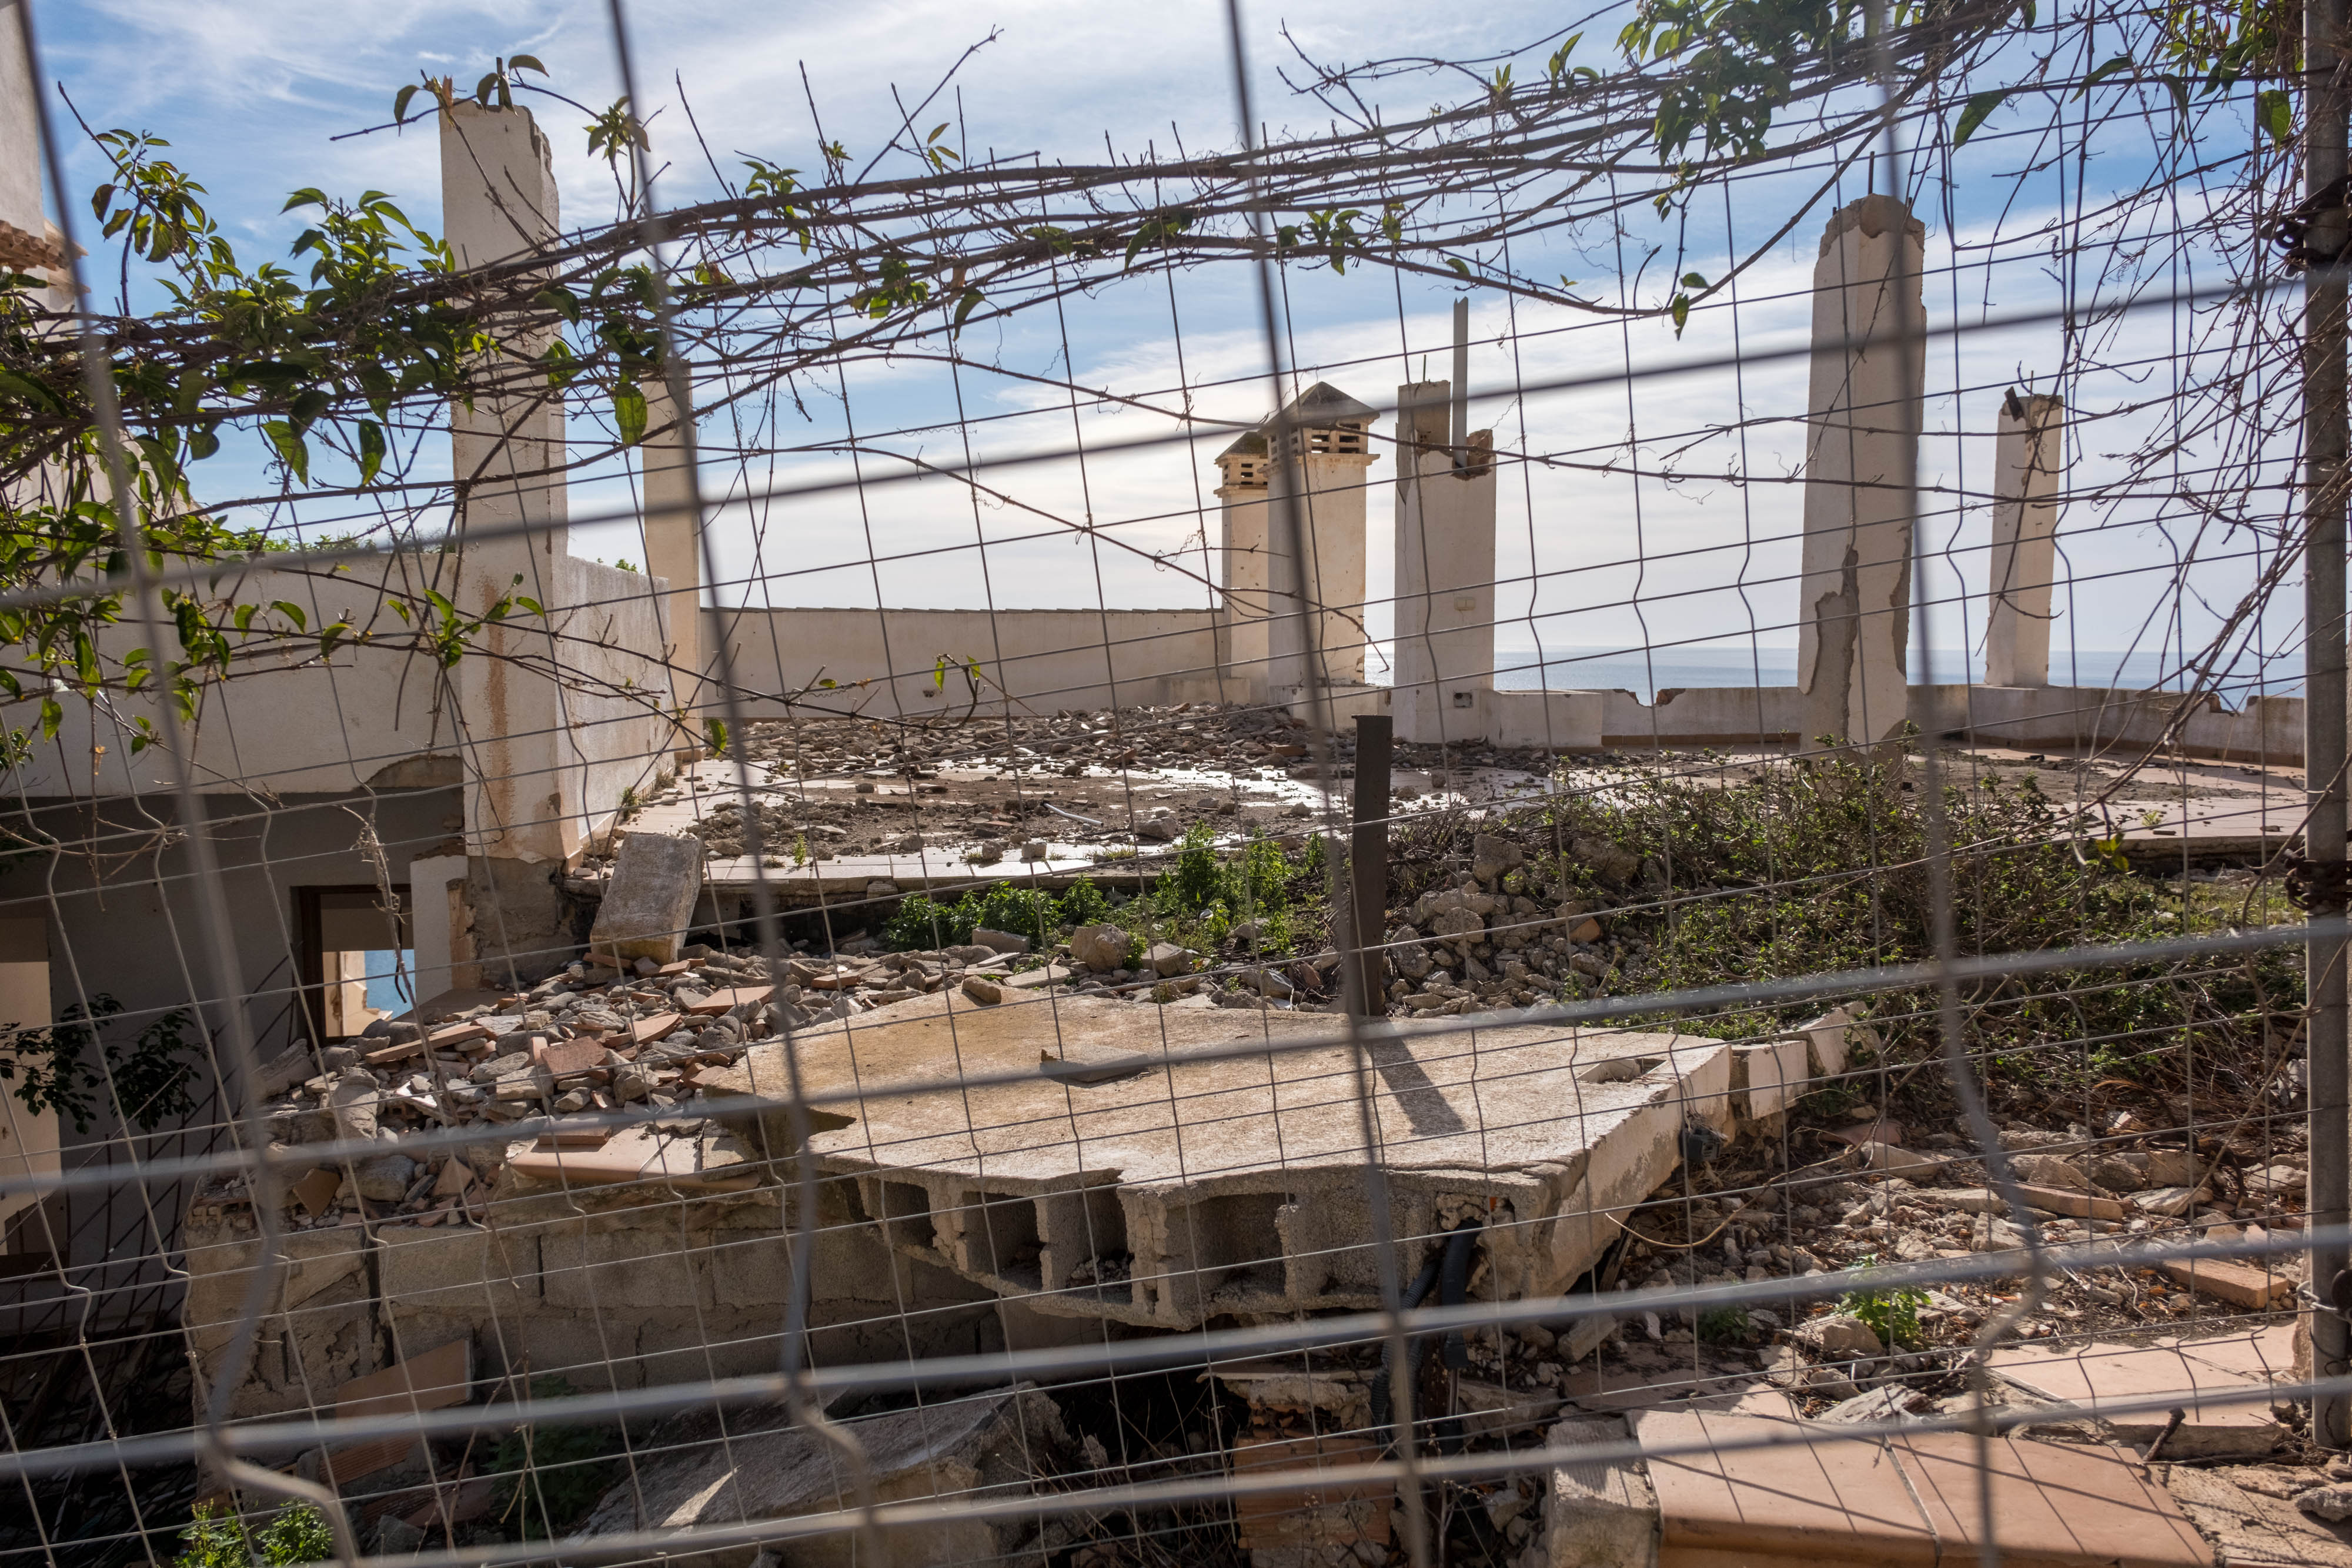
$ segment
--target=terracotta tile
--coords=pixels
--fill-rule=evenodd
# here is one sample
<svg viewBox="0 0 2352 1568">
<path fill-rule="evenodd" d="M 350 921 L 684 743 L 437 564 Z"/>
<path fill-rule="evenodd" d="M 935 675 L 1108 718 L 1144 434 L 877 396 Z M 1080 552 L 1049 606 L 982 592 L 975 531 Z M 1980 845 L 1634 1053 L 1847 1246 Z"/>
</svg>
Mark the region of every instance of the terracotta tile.
<svg viewBox="0 0 2352 1568">
<path fill-rule="evenodd" d="M 2248 1333 L 2199 1340 L 2167 1340 L 2160 1343 L 2175 1348 L 2190 1360 L 2248 1378 L 2268 1381 L 2292 1380 L 2296 1376 L 2295 1323 L 2284 1322 Z"/>
<path fill-rule="evenodd" d="M 1996 1375 L 2035 1395 L 2097 1410 L 2102 1402 L 2179 1395 L 2189 1412 L 2188 1422 L 2203 1427 L 2270 1427 L 2268 1385 L 2186 1357 L 2168 1347 L 2096 1343 L 2051 1348 L 2014 1345 L 1995 1351 L 1987 1364 Z M 2163 1426 L 2166 1412 L 2159 1408 L 2116 1417 L 2136 1426 Z"/>
<path fill-rule="evenodd" d="M 678 1028 L 684 1021 L 683 1015 L 676 1012 L 664 1012 L 634 1020 L 629 1028 L 632 1044 L 640 1046 L 662 1039 Z"/>
<path fill-rule="evenodd" d="M 578 1185 L 599 1185 L 637 1181 L 656 1155 L 660 1141 L 650 1126 L 639 1125 L 623 1129 L 596 1149 L 533 1149 L 514 1156 L 508 1164 L 516 1175 L 545 1182 Z"/>
<path fill-rule="evenodd" d="M 1635 1435 L 1645 1449 L 1716 1445 L 1697 1453 L 1651 1452 L 1645 1463 L 1661 1508 L 1659 1568 L 1717 1568 L 1777 1560 L 1928 1565 L 1973 1560 L 1980 1535 L 1980 1473 L 1974 1437 L 1953 1433 L 1910 1434 L 1888 1440 L 1822 1438 L 1802 1444 L 1754 1448 L 1721 1447 L 1790 1429 L 1790 1424 L 1717 1415 L 1654 1413 L 1634 1417 Z M 2130 1456 L 2113 1448 L 2053 1445 L 2003 1437 L 1990 1448 L 1997 1541 L 2008 1568 L 2207 1568 L 2212 1554 L 2171 1500 L 2139 1475 Z"/>
<path fill-rule="evenodd" d="M 1939 1546 L 1886 1450 L 1873 1440 L 1842 1439 L 1728 1450 L 1703 1447 L 1790 1428 L 1787 1424 L 1725 1415 L 1649 1412 L 1633 1417 L 1635 1436 L 1645 1450 L 1696 1447 L 1703 1451 L 1648 1454 L 1644 1462 L 1660 1507 L 1660 1568 L 1698 1562 L 1727 1563 L 1778 1558 L 1934 1567 Z"/>
<path fill-rule="evenodd" d="M 341 1186 L 341 1172 L 334 1167 L 315 1167 L 290 1186 L 290 1194 L 312 1218 L 323 1214 L 331 1204 Z"/>
<path fill-rule="evenodd" d="M 562 1077 L 593 1069 L 602 1063 L 606 1049 L 599 1038 L 551 1041 L 544 1053 L 543 1063 L 553 1076 Z"/>
<path fill-rule="evenodd" d="M 720 988 L 687 1009 L 693 1016 L 709 1017 L 725 1013 L 738 1006 L 761 1004 L 768 1001 L 774 992 L 772 985 Z"/>
<path fill-rule="evenodd" d="M 335 1412 L 339 1418 L 419 1412 L 465 1403 L 472 1396 L 471 1340 L 461 1337 L 413 1355 L 381 1371 L 344 1384 L 336 1390 Z"/>
<path fill-rule="evenodd" d="M 2063 1445 L 1998 1437 L 1989 1445 L 1995 1536 L 2006 1568 L 2210 1568 L 2213 1552 L 2168 1495 L 2144 1478 L 2131 1454 L 2105 1445 Z M 1950 1558 L 1974 1559 L 1983 1540 L 1982 1474 L 1976 1438 L 1968 1433 L 1941 1432 L 1895 1436 L 1888 1441 Z"/>
</svg>

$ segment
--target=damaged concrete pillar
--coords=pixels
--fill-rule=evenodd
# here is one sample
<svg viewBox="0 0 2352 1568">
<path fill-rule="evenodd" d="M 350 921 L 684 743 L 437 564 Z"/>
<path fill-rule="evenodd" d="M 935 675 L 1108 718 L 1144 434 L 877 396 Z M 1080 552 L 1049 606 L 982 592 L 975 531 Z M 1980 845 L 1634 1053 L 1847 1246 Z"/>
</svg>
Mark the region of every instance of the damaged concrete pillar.
<svg viewBox="0 0 2352 1568">
<path fill-rule="evenodd" d="M 1228 631 L 1227 679 L 1242 685 L 1251 701 L 1262 700 L 1267 683 L 1268 551 L 1269 538 L 1268 442 L 1263 430 L 1244 434 L 1216 457 L 1222 481 L 1214 492 L 1222 504 L 1223 545 L 1220 555 L 1220 586 Z"/>
<path fill-rule="evenodd" d="M 1919 341 L 1898 341 L 1897 330 L 1916 331 L 1924 319 L 1921 279 L 1924 226 L 1898 199 L 1874 193 L 1836 211 L 1826 226 L 1815 270 L 1800 613 L 1799 685 L 1803 696 L 1804 738 L 1875 744 L 1896 733 L 1906 718 L 1906 658 L 1911 586 L 1912 506 L 1925 355 Z"/>
<path fill-rule="evenodd" d="M 2057 397 L 2033 393 L 2021 398 L 2013 390 L 2007 393 L 1999 418 L 1995 463 L 1995 494 L 1989 566 L 1986 680 L 1992 686 L 2040 687 L 2048 685 L 2058 483 L 2062 455 L 2063 403 Z"/>
<path fill-rule="evenodd" d="M 647 573 L 664 580 L 660 615 L 661 632 L 667 647 L 674 702 L 689 718 L 706 696 L 700 599 L 701 570 L 699 525 L 689 465 L 688 428 L 679 418 L 666 376 L 656 376 L 643 385 L 648 408 L 647 434 L 642 445 L 644 530 Z"/>
<path fill-rule="evenodd" d="M 475 921 L 478 944 L 519 956 L 565 946 L 552 877 L 585 841 L 584 768 L 572 746 L 563 690 L 548 674 L 561 660 L 551 620 L 517 610 L 487 627 L 454 672 L 468 772 L 466 806 L 471 903 L 492 917 Z M 483 389 L 451 408 L 455 497 L 452 531 L 462 543 L 455 600 L 468 613 L 481 614 L 509 595 L 528 596 L 552 615 L 570 598 L 563 409 L 560 394 L 535 368 L 552 329 L 493 325 L 499 347 L 476 369 Z M 461 101 L 442 116 L 440 142 L 445 234 L 461 270 L 513 262 L 549 245 L 559 232 L 559 203 L 547 140 L 524 110 L 493 110 Z M 510 286 L 520 299 L 531 293 L 528 279 Z"/>
<path fill-rule="evenodd" d="M 1450 445 L 1448 382 L 1401 385 L 1398 394 L 1393 685 L 1391 705 L 1396 739 L 1421 745 L 1483 739 L 1488 732 L 1495 665 L 1496 486 L 1491 431 L 1469 432 L 1460 450 Z"/>
</svg>

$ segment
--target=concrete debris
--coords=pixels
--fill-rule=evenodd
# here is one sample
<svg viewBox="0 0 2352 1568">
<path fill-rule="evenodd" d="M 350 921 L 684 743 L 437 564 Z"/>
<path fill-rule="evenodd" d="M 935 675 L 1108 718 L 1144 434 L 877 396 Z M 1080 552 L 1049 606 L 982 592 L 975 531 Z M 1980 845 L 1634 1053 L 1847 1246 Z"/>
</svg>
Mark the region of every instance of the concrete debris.
<svg viewBox="0 0 2352 1568">
<path fill-rule="evenodd" d="M 701 889 L 703 847 L 698 839 L 637 831 L 624 835 L 590 936 L 590 952 L 598 957 L 620 965 L 642 956 L 660 965 L 675 961 L 693 918 L 695 904 Z"/>
<path fill-rule="evenodd" d="M 1855 1357 L 1875 1358 L 1885 1354 L 1885 1347 L 1877 1333 L 1858 1319 L 1848 1315 L 1835 1314 L 1809 1320 L 1795 1331 L 1796 1341 L 1828 1359 L 1844 1359 Z"/>
<path fill-rule="evenodd" d="M 823 1435 L 794 1425 L 781 1406 L 728 1411 L 723 1426 L 714 1414 L 698 1413 L 659 1427 L 643 1453 L 562 1545 L 584 1555 L 599 1538 L 644 1531 L 688 1531 L 854 1509 L 859 1501 L 854 1474 L 842 1450 Z M 875 1500 L 883 1503 L 947 1498 L 968 1501 L 1024 1493 L 1048 1474 L 1077 1468 L 1078 1457 L 1055 1402 L 1032 1388 L 976 1395 L 837 1423 L 865 1457 Z M 1042 1560 L 1066 1546 L 1084 1515 L 960 1517 L 891 1531 L 891 1561 L 904 1568 L 958 1568 L 982 1562 Z M 665 1559 L 685 1568 L 747 1568 L 764 1552 L 785 1568 L 852 1562 L 854 1531 L 746 1542 Z"/>
</svg>

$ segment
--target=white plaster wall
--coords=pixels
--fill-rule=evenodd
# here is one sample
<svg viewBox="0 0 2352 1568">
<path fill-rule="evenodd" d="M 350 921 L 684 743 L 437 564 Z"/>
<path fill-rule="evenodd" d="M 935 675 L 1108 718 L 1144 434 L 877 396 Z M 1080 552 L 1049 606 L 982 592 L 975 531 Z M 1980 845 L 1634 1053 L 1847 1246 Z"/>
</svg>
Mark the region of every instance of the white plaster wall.
<svg viewBox="0 0 2352 1568">
<path fill-rule="evenodd" d="M 290 602 L 302 610 L 308 631 L 272 650 L 257 639 L 232 664 L 232 676 L 204 697 L 194 731 L 194 783 L 207 793 L 243 794 L 251 787 L 288 792 L 356 789 L 425 755 L 454 760 L 456 735 L 442 673 L 430 659 L 371 641 L 407 642 L 412 629 L 383 606 L 384 587 L 410 594 L 427 585 L 445 587 L 455 571 L 455 557 L 425 551 L 395 555 L 333 575 L 257 570 L 223 578 L 216 591 L 238 602 Z M 161 732 L 162 712 L 152 697 L 123 695 L 97 709 L 69 693 L 58 695 L 65 718 L 54 741 L 38 742 L 18 777 L 24 793 L 37 797 L 152 792 L 171 788 L 170 768 L 160 746 L 132 756 L 131 722 L 143 716 Z M 132 621 L 112 628 L 101 641 L 110 660 L 153 643 L 148 625 Z M 315 633 L 336 621 L 348 622 L 355 633 L 323 657 Z M 36 709 L 28 704 L 5 713 L 11 727 L 38 728 Z M 274 611 L 264 611 L 258 625 L 291 626 Z M 177 639 L 166 627 L 163 647 L 176 654 Z"/>
<path fill-rule="evenodd" d="M 964 678 L 951 668 L 943 693 L 934 688 L 936 661 L 979 659 L 988 683 L 982 711 L 1002 711 L 1008 692 L 1015 712 L 1100 706 L 1114 701 L 1130 706 L 1199 699 L 1202 683 L 1214 679 L 1218 662 L 1218 614 L 1205 610 L 970 611 L 812 608 L 761 611 L 705 610 L 706 646 L 724 635 L 732 651 L 734 671 L 751 716 L 779 716 L 785 712 L 781 695 L 811 686 L 820 675 L 836 682 L 836 691 L 814 695 L 820 705 L 916 716 L 963 713 L 971 702 Z"/>
<path fill-rule="evenodd" d="M 0 0 L 0 221 L 37 236 L 44 233 L 43 164 L 37 136 L 37 109 L 20 34 L 19 0 Z"/>
</svg>

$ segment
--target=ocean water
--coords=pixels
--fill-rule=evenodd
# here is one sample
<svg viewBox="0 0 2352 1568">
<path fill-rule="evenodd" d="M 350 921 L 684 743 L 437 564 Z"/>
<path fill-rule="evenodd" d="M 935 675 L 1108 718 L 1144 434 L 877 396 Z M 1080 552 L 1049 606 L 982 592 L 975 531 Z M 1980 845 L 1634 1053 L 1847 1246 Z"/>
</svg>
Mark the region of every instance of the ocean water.
<svg viewBox="0 0 2352 1568">
<path fill-rule="evenodd" d="M 1792 686 L 1796 681 L 1796 648 L 1724 642 L 1648 650 L 1571 645 L 1547 645 L 1540 656 L 1533 646 L 1498 647 L 1496 685 L 1504 689 L 1624 689 L 1649 702 L 1658 688 Z M 2179 653 L 2146 651 L 2053 649 L 2052 685 L 2147 689 L 2184 687 Z M 2232 708 L 2242 706 L 2247 695 L 2294 695 L 2302 690 L 2300 656 L 2273 656 L 2260 662 L 2248 655 L 2220 678 L 2216 687 Z M 1960 681 L 1963 658 L 1958 650 L 1943 650 L 1934 655 L 1933 673 L 1940 684 Z M 1968 681 L 1983 681 L 1982 655 L 1972 653 L 1966 658 Z M 1913 659 L 1910 679 L 1921 683 L 1920 660 Z"/>
</svg>

